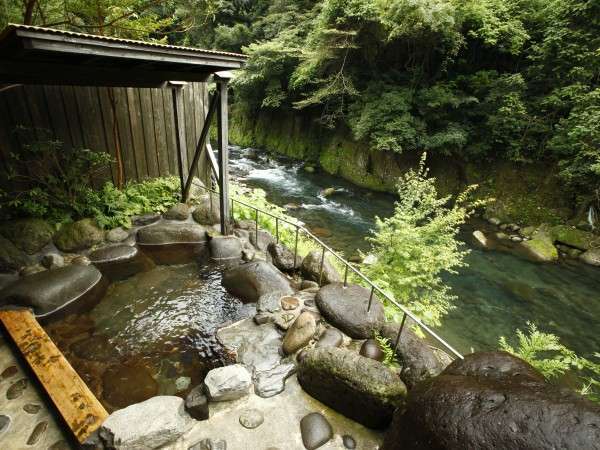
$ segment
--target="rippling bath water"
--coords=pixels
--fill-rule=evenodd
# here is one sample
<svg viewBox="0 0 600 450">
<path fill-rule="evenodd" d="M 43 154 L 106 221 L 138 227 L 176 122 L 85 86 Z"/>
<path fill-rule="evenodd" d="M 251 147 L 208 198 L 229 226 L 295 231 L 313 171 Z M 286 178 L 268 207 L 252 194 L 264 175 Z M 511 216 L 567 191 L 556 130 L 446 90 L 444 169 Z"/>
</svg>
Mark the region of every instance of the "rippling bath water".
<svg viewBox="0 0 600 450">
<path fill-rule="evenodd" d="M 445 277 L 458 297 L 457 308 L 446 317 L 439 333 L 464 353 L 497 348 L 499 336 L 513 337 L 516 327 L 524 329 L 527 321 L 534 321 L 542 330 L 558 334 L 564 343 L 583 356 L 589 356 L 600 349 L 600 269 L 573 262 L 563 262 L 556 264 L 537 264 L 509 253 L 481 250 L 471 245 L 471 226 L 466 226 L 461 236 L 472 250 L 467 259 L 469 267 L 462 269 L 459 274 Z M 374 216 L 387 217 L 393 212 L 393 195 L 372 192 L 355 186 L 343 180 L 320 171 L 312 174 L 303 170 L 298 162 L 268 155 L 263 151 L 251 152 L 259 156 L 250 158 L 248 149 L 232 146 L 230 160 L 232 174 L 243 184 L 264 189 L 269 200 L 281 206 L 294 202 L 300 208 L 287 211 L 311 228 L 327 228 L 331 234 L 322 238 L 335 249 L 343 251 L 348 257 L 359 249 L 368 250 L 368 244 L 364 239 L 375 224 Z M 319 192 L 328 187 L 336 187 L 336 194 L 324 198 Z"/>
<path fill-rule="evenodd" d="M 192 263 L 184 265 L 159 266 L 110 285 L 106 295 L 95 308 L 83 315 L 70 317 L 47 326 L 49 334 L 108 410 L 114 410 L 156 395 L 184 395 L 193 387 L 202 381 L 207 371 L 228 361 L 228 357 L 215 340 L 215 331 L 219 326 L 253 315 L 256 309 L 253 304 L 244 305 L 241 301 L 227 293 L 221 286 L 221 269 L 216 266 Z"/>
</svg>

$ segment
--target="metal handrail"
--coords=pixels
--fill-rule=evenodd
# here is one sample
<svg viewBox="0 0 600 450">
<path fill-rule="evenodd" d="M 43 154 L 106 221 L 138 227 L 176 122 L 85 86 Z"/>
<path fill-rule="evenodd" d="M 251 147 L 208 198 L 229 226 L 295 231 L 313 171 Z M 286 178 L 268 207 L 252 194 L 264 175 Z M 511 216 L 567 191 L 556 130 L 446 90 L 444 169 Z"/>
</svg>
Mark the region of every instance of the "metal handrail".
<svg viewBox="0 0 600 450">
<path fill-rule="evenodd" d="M 399 330 L 394 345 L 394 352 L 396 351 L 400 341 L 400 337 L 404 327 L 407 317 L 413 320 L 417 325 L 423 329 L 447 350 L 460 359 L 464 359 L 462 355 L 429 327 L 423 323 L 420 319 L 404 306 L 391 297 L 349 262 L 337 253 L 306 228 L 302 225 L 258 208 L 241 200 L 231 197 L 231 217 L 232 221 L 234 217 L 234 204 L 237 203 L 255 211 L 255 224 L 256 242 L 258 242 L 258 221 L 259 213 L 269 216 L 276 220 L 276 239 L 279 243 L 279 222 L 287 223 L 295 228 L 294 263 L 296 263 L 299 231 L 301 231 L 314 241 L 321 246 L 322 250 L 318 284 L 321 285 L 325 254 L 329 252 L 343 264 L 345 268 L 344 273 L 344 287 L 347 286 L 348 269 L 370 286 L 371 290 L 367 310 L 369 313 L 373 296 L 375 291 L 399 309 L 403 314 Z M 208 191 L 219 195 L 219 192 L 209 188 L 202 187 Z"/>
</svg>

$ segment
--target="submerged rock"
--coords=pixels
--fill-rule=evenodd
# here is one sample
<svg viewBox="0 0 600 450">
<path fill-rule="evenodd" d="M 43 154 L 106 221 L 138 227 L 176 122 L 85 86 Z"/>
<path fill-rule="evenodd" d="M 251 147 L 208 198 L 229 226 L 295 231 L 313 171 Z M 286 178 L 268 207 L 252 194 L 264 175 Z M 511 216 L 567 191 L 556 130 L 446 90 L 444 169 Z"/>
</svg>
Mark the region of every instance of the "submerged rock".
<svg viewBox="0 0 600 450">
<path fill-rule="evenodd" d="M 209 417 L 209 408 L 207 396 L 205 395 L 204 388 L 202 384 L 195 387 L 190 391 L 186 397 L 185 402 L 185 408 L 190 416 L 197 420 L 207 420 Z"/>
<path fill-rule="evenodd" d="M 158 448 L 176 440 L 193 426 L 194 421 L 185 411 L 183 399 L 173 396 L 157 396 L 140 403 L 135 404 L 112 413 L 104 422 L 99 430 L 99 434 L 107 447 L 122 450 L 141 450 Z"/>
<path fill-rule="evenodd" d="M 467 355 L 464 360 L 456 360 L 439 376 L 418 384 L 410 391 L 405 409 L 396 411 L 392 425 L 387 431 L 382 450 L 510 449 L 534 450 L 546 448 L 600 449 L 600 406 L 576 394 L 570 390 L 546 383 L 541 374 L 524 361 L 503 352 L 487 352 Z"/>
<path fill-rule="evenodd" d="M 154 396 L 158 393 L 158 384 L 151 375 L 148 369 L 141 362 L 134 362 L 130 363 L 114 365 L 109 367 L 102 376 L 103 396 L 106 401 L 115 408 L 122 408 L 134 403 L 142 402 Z"/>
<path fill-rule="evenodd" d="M 51 225 L 43 219 L 33 218 L 26 218 L 5 222 L 0 225 L 0 234 L 12 242 L 18 248 L 30 255 L 37 253 L 51 241 L 55 231 Z"/>
<path fill-rule="evenodd" d="M 367 311 L 370 295 L 370 291 L 360 286 L 351 284 L 346 287 L 341 283 L 333 283 L 320 288 L 315 298 L 317 306 L 327 321 L 354 339 L 365 339 L 372 336 L 374 330 L 379 330 L 385 321 L 383 306 L 374 294 L 371 301 L 371 309 Z"/>
<path fill-rule="evenodd" d="M 313 450 L 319 448 L 330 440 L 333 436 L 333 431 L 331 425 L 324 416 L 317 412 L 313 412 L 303 417 L 300 422 L 300 427 L 303 444 L 307 450 Z"/>
<path fill-rule="evenodd" d="M 98 225 L 94 219 L 87 218 L 72 223 L 64 224 L 54 236 L 54 242 L 57 248 L 64 252 L 74 252 L 87 249 L 104 241 L 104 231 Z"/>
<path fill-rule="evenodd" d="M 260 296 L 277 291 L 286 294 L 292 294 L 293 292 L 288 279 L 271 264 L 264 261 L 254 261 L 228 270 L 223 273 L 222 284 L 229 293 L 236 296 L 245 302 L 256 302 Z"/>
<path fill-rule="evenodd" d="M 323 263 L 322 274 L 321 273 L 321 261 L 322 253 L 318 251 L 311 251 L 306 256 L 302 262 L 301 268 L 302 274 L 305 278 L 305 279 L 314 281 L 318 283 L 320 281 L 322 285 L 324 285 L 340 281 L 341 277 L 333 265 L 331 264 L 326 256 Z"/>
<path fill-rule="evenodd" d="M 370 428 L 385 428 L 391 420 L 393 411 L 403 403 L 407 388 L 394 372 L 381 363 L 372 359 L 365 358 L 349 350 L 331 347 L 306 349 L 298 367 L 298 379 L 304 390 L 317 399 L 344 415 Z"/>
</svg>

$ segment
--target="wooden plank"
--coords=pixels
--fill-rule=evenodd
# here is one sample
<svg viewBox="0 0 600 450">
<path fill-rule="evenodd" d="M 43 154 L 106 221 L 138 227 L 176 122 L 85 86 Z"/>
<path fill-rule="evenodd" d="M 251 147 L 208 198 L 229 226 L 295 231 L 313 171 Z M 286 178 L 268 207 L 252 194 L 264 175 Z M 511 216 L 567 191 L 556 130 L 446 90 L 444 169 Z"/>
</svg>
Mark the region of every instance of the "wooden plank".
<svg viewBox="0 0 600 450">
<path fill-rule="evenodd" d="M 218 147 L 219 153 L 218 158 L 220 178 L 219 179 L 221 227 L 221 233 L 225 235 L 229 234 L 229 210 L 230 206 L 229 195 L 229 178 L 228 145 L 228 84 L 227 80 L 221 80 L 217 82 L 217 88 L 219 91 L 219 104 L 217 116 L 218 120 Z"/>
<path fill-rule="evenodd" d="M 74 89 L 72 86 L 65 86 L 60 89 L 63 97 L 64 107 L 73 145 L 73 147 L 77 149 L 84 148 L 85 146 L 78 107 Z"/>
<path fill-rule="evenodd" d="M 131 132 L 131 127 L 126 90 L 123 88 L 110 88 L 115 102 L 116 111 L 123 162 L 125 179 L 126 183 L 138 179 L 137 167 Z"/>
<path fill-rule="evenodd" d="M 35 128 L 35 132 L 39 139 L 43 141 L 55 138 L 55 133 L 47 110 L 45 98 L 43 92 L 43 86 L 33 85 L 31 86 L 25 86 L 26 95 L 23 99 L 27 104 L 31 116 L 33 127 Z"/>
<path fill-rule="evenodd" d="M 100 111 L 102 119 L 103 130 L 106 143 L 106 149 L 112 157 L 111 168 L 111 177 L 114 185 L 118 185 L 119 175 L 119 164 L 117 152 L 120 151 L 120 147 L 118 127 L 109 94 L 109 88 L 105 87 L 99 87 L 97 90 L 98 99 L 100 106 Z"/>
<path fill-rule="evenodd" d="M 156 138 L 154 132 L 154 118 L 152 110 L 152 101 L 150 89 L 137 89 L 140 102 L 141 117 L 145 146 L 145 151 L 148 170 L 148 173 L 151 178 L 155 178 L 160 175 L 156 147 Z"/>
<path fill-rule="evenodd" d="M 107 412 L 42 328 L 29 310 L 5 310 L 0 312 L 0 320 L 31 368 L 78 441 L 82 444 L 97 429 L 108 416 Z"/>
<path fill-rule="evenodd" d="M 178 160 L 175 130 L 174 127 L 174 115 L 172 94 L 171 89 L 161 89 L 161 93 L 163 98 L 163 104 L 165 119 L 165 131 L 167 146 L 167 155 L 169 163 L 169 170 L 171 175 L 176 176 L 178 175 Z"/>
<path fill-rule="evenodd" d="M 183 108 L 183 87 L 176 87 L 172 89 L 174 118 L 174 130 L 176 138 L 176 144 L 178 159 L 178 171 L 180 182 L 181 193 L 183 194 L 184 187 L 187 180 L 188 173 L 187 170 L 188 165 L 187 158 L 186 142 L 185 123 Z"/>
<path fill-rule="evenodd" d="M 3 173 L 0 173 L 0 187 L 9 188 L 10 184 L 8 181 L 6 173 L 7 169 L 7 160 L 9 153 L 17 151 L 19 144 L 14 133 L 12 131 L 12 118 L 11 118 L 3 95 L 0 92 L 0 169 Z"/>
<path fill-rule="evenodd" d="M 193 83 L 194 91 L 194 109 L 193 114 L 195 122 L 196 136 L 196 143 L 199 140 L 206 116 L 206 111 L 204 107 L 203 84 L 201 83 Z M 204 178 L 202 174 L 201 175 L 202 163 L 206 160 L 204 145 L 201 150 L 201 156 L 194 175 L 199 177 L 202 181 Z"/>
<path fill-rule="evenodd" d="M 162 97 L 162 91 L 159 89 L 151 89 L 152 108 L 155 140 L 156 142 L 156 149 L 159 172 L 159 176 L 166 176 L 170 175 L 167 140 L 165 124 L 165 114 Z"/>
<path fill-rule="evenodd" d="M 138 181 L 141 181 L 148 178 L 148 168 L 146 158 L 144 136 L 141 118 L 142 114 L 140 109 L 139 94 L 137 90 L 133 88 L 126 88 L 130 122 L 133 147 L 137 169 Z"/>
<path fill-rule="evenodd" d="M 195 125 L 193 95 L 193 84 L 188 84 L 183 89 L 183 97 L 185 124 L 185 133 L 187 157 L 187 163 L 184 167 L 186 172 L 186 176 L 189 176 L 190 165 L 194 155 L 194 151 L 197 142 Z"/>
<path fill-rule="evenodd" d="M 73 148 L 73 145 L 62 98 L 60 88 L 55 86 L 44 86 L 44 94 L 48 108 L 53 130 L 57 139 L 61 140 L 66 148 Z"/>
</svg>

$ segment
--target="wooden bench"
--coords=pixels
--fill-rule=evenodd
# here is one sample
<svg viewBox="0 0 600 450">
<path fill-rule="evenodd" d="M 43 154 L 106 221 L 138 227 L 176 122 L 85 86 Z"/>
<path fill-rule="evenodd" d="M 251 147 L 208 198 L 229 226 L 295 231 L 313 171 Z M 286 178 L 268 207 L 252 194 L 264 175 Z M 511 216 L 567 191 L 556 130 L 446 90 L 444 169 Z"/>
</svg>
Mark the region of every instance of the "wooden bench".
<svg viewBox="0 0 600 450">
<path fill-rule="evenodd" d="M 37 321 L 31 311 L 23 309 L 21 310 L 8 310 L 0 311 L 0 320 L 8 333 L 45 389 L 48 395 L 79 442 L 84 443 L 91 434 L 96 431 L 108 416 L 107 412 L 85 383 L 79 376 Z"/>
</svg>

